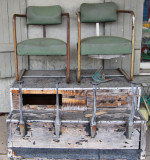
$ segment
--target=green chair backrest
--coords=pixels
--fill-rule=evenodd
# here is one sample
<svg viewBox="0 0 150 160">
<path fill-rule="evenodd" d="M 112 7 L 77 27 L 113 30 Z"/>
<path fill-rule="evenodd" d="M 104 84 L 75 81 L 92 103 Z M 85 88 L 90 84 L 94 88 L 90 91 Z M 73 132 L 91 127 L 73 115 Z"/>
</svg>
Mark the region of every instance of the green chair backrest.
<svg viewBox="0 0 150 160">
<path fill-rule="evenodd" d="M 58 5 L 54 6 L 29 6 L 27 9 L 27 24 L 35 25 L 39 25 L 54 24 L 61 24 L 62 22 L 62 10 L 60 6 Z"/>
<path fill-rule="evenodd" d="M 85 3 L 81 4 L 80 8 L 81 18 L 81 22 L 86 23 L 90 23 L 105 22 L 109 22 L 116 21 L 117 19 L 117 5 L 115 3 L 111 2 L 106 2 L 108 3 Z"/>
</svg>

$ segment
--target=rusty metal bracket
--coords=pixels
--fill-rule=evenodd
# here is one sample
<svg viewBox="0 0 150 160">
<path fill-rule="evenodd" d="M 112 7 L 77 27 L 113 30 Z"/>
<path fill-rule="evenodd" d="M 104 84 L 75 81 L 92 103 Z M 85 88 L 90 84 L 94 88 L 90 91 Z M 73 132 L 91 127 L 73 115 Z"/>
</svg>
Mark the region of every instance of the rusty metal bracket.
<svg viewBox="0 0 150 160">
<path fill-rule="evenodd" d="M 134 121 L 135 111 L 137 104 L 137 97 L 138 85 L 136 84 L 135 86 L 132 82 L 131 86 L 132 88 L 132 106 L 130 114 L 128 121 L 127 128 L 127 134 L 126 134 L 128 139 L 131 139 L 132 134 L 134 125 Z"/>
<path fill-rule="evenodd" d="M 22 85 L 23 81 L 18 81 L 19 87 L 19 103 L 20 117 L 20 123 L 19 121 L 20 133 L 23 138 L 25 135 L 25 123 L 23 119 L 23 115 L 22 108 L 23 107 L 22 100 Z"/>
<path fill-rule="evenodd" d="M 58 86 L 59 82 L 57 82 L 56 85 L 56 91 L 57 89 L 56 96 L 56 112 L 55 125 L 55 133 L 57 138 L 61 137 L 60 136 L 60 129 L 61 123 L 60 119 L 59 106 L 59 99 Z"/>
<path fill-rule="evenodd" d="M 94 102 L 93 115 L 91 119 L 90 126 L 91 131 L 90 129 L 91 132 L 91 136 L 93 139 L 96 135 L 96 96 L 97 84 L 95 83 L 93 83 L 93 90 Z"/>
</svg>

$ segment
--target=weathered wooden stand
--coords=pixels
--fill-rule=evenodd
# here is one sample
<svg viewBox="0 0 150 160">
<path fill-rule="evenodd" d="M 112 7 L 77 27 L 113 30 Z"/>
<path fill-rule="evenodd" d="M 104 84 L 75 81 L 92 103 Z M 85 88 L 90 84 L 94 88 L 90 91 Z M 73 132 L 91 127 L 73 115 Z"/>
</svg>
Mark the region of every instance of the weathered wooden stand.
<svg viewBox="0 0 150 160">
<path fill-rule="evenodd" d="M 80 85 L 76 81 L 76 71 L 71 71 L 71 80 L 70 85 L 66 83 L 65 78 L 28 78 L 32 71 L 27 71 L 25 77 L 22 79 L 24 82 L 21 89 L 15 81 L 10 90 L 11 108 L 12 110 L 7 119 L 8 131 L 8 156 L 13 159 L 18 158 L 52 158 L 59 159 L 63 158 L 70 159 L 126 159 L 130 160 L 145 159 L 145 141 L 146 123 L 145 121 L 139 112 L 140 98 L 141 91 L 140 87 L 133 86 L 123 77 L 111 77 L 112 81 L 106 83 L 102 83 L 93 87 L 90 76 L 95 71 L 85 71 L 85 75 L 81 80 Z M 34 71 L 34 74 L 37 74 L 45 76 L 52 74 L 50 71 Z M 23 135 L 20 125 L 23 121 L 25 131 Z M 21 104 L 21 95 L 22 97 L 22 109 L 19 109 L 19 100 Z M 106 74 L 115 72 L 113 71 L 105 70 Z M 22 112 L 22 119 L 20 116 Z"/>
</svg>

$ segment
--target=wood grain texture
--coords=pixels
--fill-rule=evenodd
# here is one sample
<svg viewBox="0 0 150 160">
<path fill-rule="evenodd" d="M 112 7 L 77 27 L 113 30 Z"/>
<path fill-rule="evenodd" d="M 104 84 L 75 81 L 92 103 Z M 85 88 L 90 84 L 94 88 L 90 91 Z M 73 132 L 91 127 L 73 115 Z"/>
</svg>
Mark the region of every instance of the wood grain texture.
<svg viewBox="0 0 150 160">
<path fill-rule="evenodd" d="M 27 134 L 23 140 L 19 134 L 18 127 L 18 126 L 15 122 L 7 125 L 11 125 L 12 135 L 9 141 L 12 142 L 13 147 L 17 147 L 44 148 L 80 148 L 84 149 L 88 148 L 97 149 L 138 149 L 139 145 L 139 137 L 140 135 L 136 128 L 134 128 L 133 133 L 132 139 L 131 140 L 127 140 L 124 134 L 125 130 L 125 127 L 123 127 L 116 125 L 104 125 L 99 125 L 97 129 L 97 133 L 96 137 L 92 139 L 89 135 L 89 130 L 87 130 L 89 124 L 62 124 L 61 129 L 61 133 L 62 133 L 59 139 L 58 140 L 54 134 L 54 127 L 52 123 L 36 122 L 31 122 L 33 123 L 28 123 L 28 130 Z"/>
<path fill-rule="evenodd" d="M 11 104 L 10 99 L 10 87 L 13 82 L 14 82 L 14 78 L 9 78 L 5 79 L 0 79 L 0 98 L 1 96 L 0 101 L 0 112 L 5 112 L 9 113 L 11 109 L 9 108 L 11 108 L 10 105 Z"/>
<path fill-rule="evenodd" d="M 13 45 L 13 37 L 12 18 L 13 14 L 18 13 L 25 13 L 26 9 L 26 5 L 25 0 L 20 1 L 18 0 L 0 0 L 1 7 L 0 8 L 1 17 L 0 18 L 1 23 L 0 24 L 0 30 L 1 34 L 0 43 L 0 65 L 1 63 L 0 71 L 1 73 L 0 78 L 11 77 L 12 77 L 15 75 L 14 66 L 14 60 L 11 52 L 14 50 Z M 19 19 L 17 21 L 17 37 L 18 41 L 25 40 L 27 36 L 27 31 L 25 23 L 26 22 Z M 24 68 L 28 68 L 28 61 L 27 57 L 19 57 L 19 67 L 21 71 Z"/>
<path fill-rule="evenodd" d="M 131 109 L 132 105 L 132 97 L 130 91 L 126 90 L 120 90 L 117 92 L 113 92 L 113 90 L 105 89 L 100 89 L 102 90 L 97 90 L 97 94 L 96 99 L 97 103 L 97 107 L 104 108 L 114 108 Z M 87 90 L 59 90 L 58 93 L 62 95 L 62 103 L 61 108 L 65 109 L 70 109 L 74 108 L 79 109 L 83 109 L 83 107 L 88 108 L 93 108 L 94 103 L 93 91 Z M 52 94 L 56 94 L 56 90 L 22 90 L 22 95 L 26 94 L 30 95 L 34 94 L 34 95 L 38 94 L 45 95 L 49 94 L 49 96 Z M 56 108 L 57 107 L 52 104 L 42 105 L 42 104 L 36 105 L 26 104 L 23 108 L 34 110 L 40 110 L 43 108 L 47 110 Z M 18 109 L 19 105 L 19 95 L 18 90 L 12 90 L 12 97 L 13 105 L 13 109 Z M 41 108 L 40 105 L 41 105 L 43 106 Z"/>
</svg>

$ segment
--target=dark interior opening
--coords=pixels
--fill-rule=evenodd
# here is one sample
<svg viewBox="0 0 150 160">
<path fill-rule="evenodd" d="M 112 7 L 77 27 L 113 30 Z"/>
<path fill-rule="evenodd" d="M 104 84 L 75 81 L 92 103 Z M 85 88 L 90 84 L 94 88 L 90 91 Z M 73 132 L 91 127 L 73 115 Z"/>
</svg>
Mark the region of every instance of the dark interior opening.
<svg viewBox="0 0 150 160">
<path fill-rule="evenodd" d="M 28 105 L 26 104 L 33 105 L 56 105 L 56 94 L 24 94 L 22 95 L 23 99 L 23 105 Z M 62 105 L 62 94 L 59 94 L 59 105 Z"/>
</svg>

